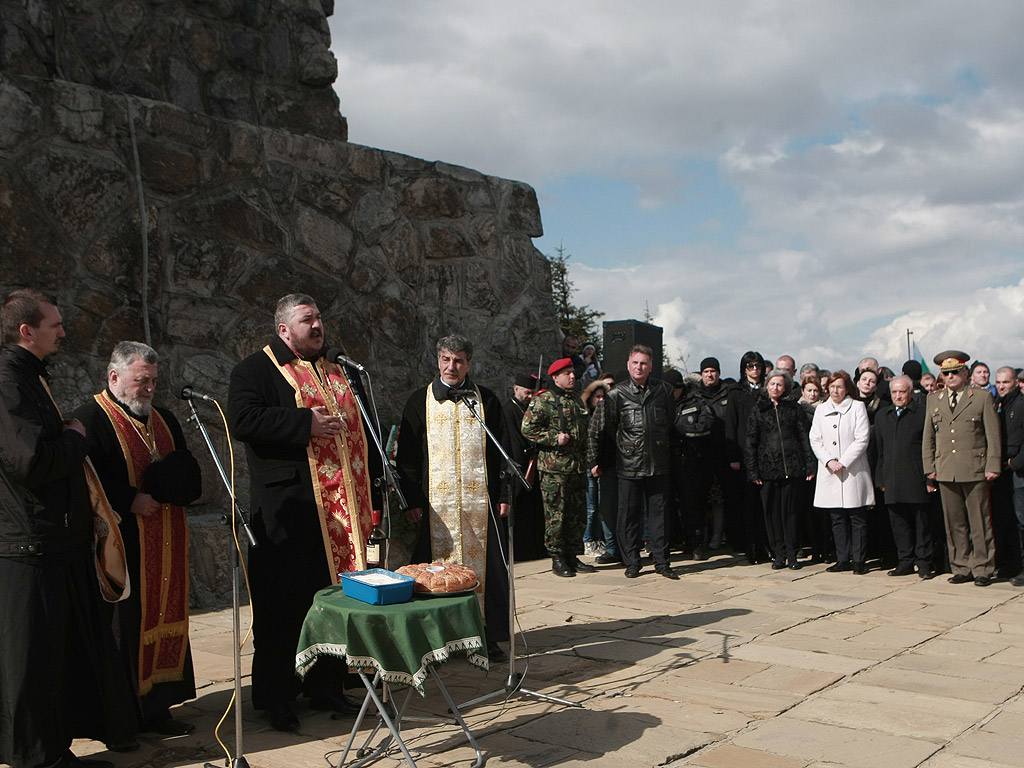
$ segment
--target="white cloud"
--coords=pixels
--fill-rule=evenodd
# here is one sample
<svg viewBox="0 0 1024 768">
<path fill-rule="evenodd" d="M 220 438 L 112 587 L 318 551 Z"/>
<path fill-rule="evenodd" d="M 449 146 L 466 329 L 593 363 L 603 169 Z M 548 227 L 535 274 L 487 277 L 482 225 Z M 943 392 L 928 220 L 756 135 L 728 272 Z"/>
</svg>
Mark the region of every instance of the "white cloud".
<svg viewBox="0 0 1024 768">
<path fill-rule="evenodd" d="M 673 0 L 522 0 L 510 5 L 465 0 L 393 0 L 377 3 L 338 0 L 331 24 L 341 74 L 337 86 L 352 140 L 542 185 L 580 172 L 633 186 L 637 210 L 685 215 L 699 190 L 687 173 L 688 163 L 717 164 L 721 184 L 739 199 L 742 211 L 709 212 L 703 225 L 659 234 L 631 252 L 629 266 L 605 270 L 576 261 L 570 266 L 582 302 L 606 312 L 607 319 L 643 318 L 645 307 L 665 323 L 669 348 L 681 354 L 719 354 L 728 373 L 744 350 L 754 347 L 771 357 L 786 352 L 832 367 L 854 363 L 866 349 L 893 363 L 905 356 L 905 329 L 911 322 L 923 351 L 951 345 L 999 361 L 1023 362 L 1020 279 L 1024 257 L 1024 76 L 1019 53 L 1024 4 L 1010 0 L 975 5 L 947 0 L 925 3 L 852 0 L 823 3 L 759 0 L 677 2 Z M 594 230 L 581 201 L 562 197 L 541 208 L 544 216 Z"/>
<path fill-rule="evenodd" d="M 1024 325 L 1024 278 L 1018 284 L 980 289 L 969 294 L 959 296 L 951 305 L 938 307 L 932 312 L 913 312 L 902 315 L 873 333 L 863 348 L 865 354 L 876 354 L 896 367 L 907 359 L 906 330 L 911 330 L 915 341 L 929 364 L 934 356 L 947 349 L 958 349 L 987 362 L 993 371 L 1001 365 L 1020 366 L 1024 361 L 1024 336 L 1020 333 Z"/>
</svg>

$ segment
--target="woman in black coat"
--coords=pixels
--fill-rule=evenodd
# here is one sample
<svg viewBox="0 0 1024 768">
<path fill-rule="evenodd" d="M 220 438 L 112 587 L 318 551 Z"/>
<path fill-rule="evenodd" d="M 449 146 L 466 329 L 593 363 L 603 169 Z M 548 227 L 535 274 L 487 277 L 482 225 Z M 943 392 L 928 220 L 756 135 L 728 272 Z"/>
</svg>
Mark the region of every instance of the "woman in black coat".
<svg viewBox="0 0 1024 768">
<path fill-rule="evenodd" d="M 768 375 L 765 387 L 767 396 L 757 399 L 747 421 L 745 459 L 748 479 L 760 488 L 767 534 L 773 557 L 773 569 L 789 568 L 798 570 L 797 554 L 800 547 L 797 539 L 798 517 L 805 482 L 813 479 L 817 464 L 808 440 L 809 424 L 801 405 L 785 396 L 792 386 L 788 373 L 777 371 Z"/>
</svg>

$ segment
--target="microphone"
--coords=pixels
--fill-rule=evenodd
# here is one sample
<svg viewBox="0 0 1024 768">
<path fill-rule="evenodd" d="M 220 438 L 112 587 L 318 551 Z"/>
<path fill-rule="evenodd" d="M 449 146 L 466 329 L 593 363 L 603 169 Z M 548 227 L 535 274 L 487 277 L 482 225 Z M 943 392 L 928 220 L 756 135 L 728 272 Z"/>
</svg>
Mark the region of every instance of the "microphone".
<svg viewBox="0 0 1024 768">
<path fill-rule="evenodd" d="M 194 390 L 191 385 L 185 385 L 178 394 L 179 398 L 183 400 L 190 400 L 196 398 L 210 402 L 216 402 L 215 398 L 206 394 L 201 393 Z"/>
<path fill-rule="evenodd" d="M 463 389 L 449 388 L 447 394 L 449 399 L 455 401 L 465 398 L 475 399 L 477 392 L 473 389 Z"/>
<path fill-rule="evenodd" d="M 334 362 L 354 368 L 360 372 L 365 372 L 365 367 L 347 356 L 339 349 L 335 347 L 330 347 L 324 355 L 329 361 Z"/>
</svg>

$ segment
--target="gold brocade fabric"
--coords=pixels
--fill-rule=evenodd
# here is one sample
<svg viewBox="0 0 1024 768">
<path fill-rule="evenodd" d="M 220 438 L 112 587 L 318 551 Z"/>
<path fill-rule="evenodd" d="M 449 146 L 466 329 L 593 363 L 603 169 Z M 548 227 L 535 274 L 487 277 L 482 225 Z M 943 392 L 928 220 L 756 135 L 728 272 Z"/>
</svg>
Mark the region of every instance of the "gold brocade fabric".
<svg viewBox="0 0 1024 768">
<path fill-rule="evenodd" d="M 488 487 L 485 455 L 486 435 L 481 425 L 465 405 L 451 401 L 437 402 L 428 386 L 426 394 L 426 417 L 430 524 L 432 556 L 435 561 L 459 563 L 474 568 L 480 581 L 477 592 L 483 609 L 486 568 L 488 509 Z M 477 391 L 477 402 L 482 399 Z"/>
<path fill-rule="evenodd" d="M 84 467 L 91 505 L 94 514 L 95 566 L 101 594 L 106 602 L 117 602 L 125 599 L 132 594 L 125 550 L 119 527 L 120 518 L 110 504 L 91 460 L 86 456 Z M 60 416 L 63 416 L 45 379 L 40 377 L 40 382 Z"/>
<path fill-rule="evenodd" d="M 269 345 L 263 350 L 295 391 L 296 406 L 300 408 L 326 407 L 330 414 L 341 417 L 343 428 L 340 435 L 333 437 L 312 437 L 307 450 L 309 468 L 318 509 L 326 556 L 331 566 L 332 583 L 339 583 L 339 573 L 366 570 L 366 541 L 372 529 L 372 503 L 369 475 L 367 441 L 355 393 L 341 366 L 319 357 L 315 371 L 312 363 L 297 358 L 279 366 Z"/>
<path fill-rule="evenodd" d="M 189 533 L 184 507 L 164 503 L 159 514 L 136 516 L 140 551 L 139 583 L 137 587 L 141 609 L 138 680 L 140 695 L 146 695 L 156 683 L 181 680 L 187 652 L 189 613 L 189 572 L 188 567 Z M 144 423 L 129 414 L 104 391 L 93 397 L 107 416 L 119 441 L 126 467 L 128 484 L 145 493 L 145 473 L 150 463 L 175 450 L 173 437 L 163 417 L 154 409 Z"/>
</svg>

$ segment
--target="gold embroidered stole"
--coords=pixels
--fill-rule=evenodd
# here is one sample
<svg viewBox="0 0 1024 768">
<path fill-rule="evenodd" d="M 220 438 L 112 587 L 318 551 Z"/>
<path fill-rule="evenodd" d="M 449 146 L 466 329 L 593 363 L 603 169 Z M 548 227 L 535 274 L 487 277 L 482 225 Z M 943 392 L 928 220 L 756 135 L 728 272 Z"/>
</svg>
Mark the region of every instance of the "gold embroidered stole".
<svg viewBox="0 0 1024 768">
<path fill-rule="evenodd" d="M 91 460 L 87 456 L 84 463 L 84 470 L 94 517 L 95 567 L 102 597 L 108 602 L 117 602 L 128 597 L 131 592 L 130 578 L 127 569 L 127 561 L 122 537 L 118 526 L 120 518 L 110 504 Z M 39 380 L 58 413 L 62 417 L 60 409 L 53 397 L 45 378 L 40 375 Z"/>
<path fill-rule="evenodd" d="M 188 639 L 189 607 L 189 571 L 188 567 L 189 535 L 184 507 L 163 503 L 160 514 L 136 516 L 140 549 L 140 562 L 138 591 L 141 607 L 141 617 L 138 662 L 139 695 L 148 693 L 154 684 L 182 679 Z M 109 419 L 122 449 L 129 484 L 145 493 L 145 472 L 151 462 L 175 450 L 172 434 L 163 417 L 154 409 L 145 423 L 134 419 L 105 392 L 93 396 Z"/>
<path fill-rule="evenodd" d="M 372 529 L 372 503 L 368 470 L 368 449 L 364 428 L 352 386 L 340 365 L 319 358 L 316 362 L 316 371 L 311 363 L 297 358 L 280 366 L 268 344 L 264 351 L 294 390 L 296 406 L 300 408 L 326 407 L 330 414 L 341 417 L 342 433 L 334 437 L 312 437 L 307 449 L 308 463 L 318 510 L 326 557 L 331 566 L 332 583 L 339 583 L 339 573 L 366 570 L 366 541 Z"/>
<path fill-rule="evenodd" d="M 428 492 L 432 556 L 435 561 L 459 563 L 474 568 L 480 581 L 477 593 L 483 610 L 486 564 L 488 513 L 488 491 L 485 448 L 487 438 L 482 427 L 467 407 L 460 403 L 449 401 L 437 402 L 428 386 L 426 394 L 426 422 L 428 465 Z M 477 389 L 477 402 L 482 400 Z"/>
</svg>

